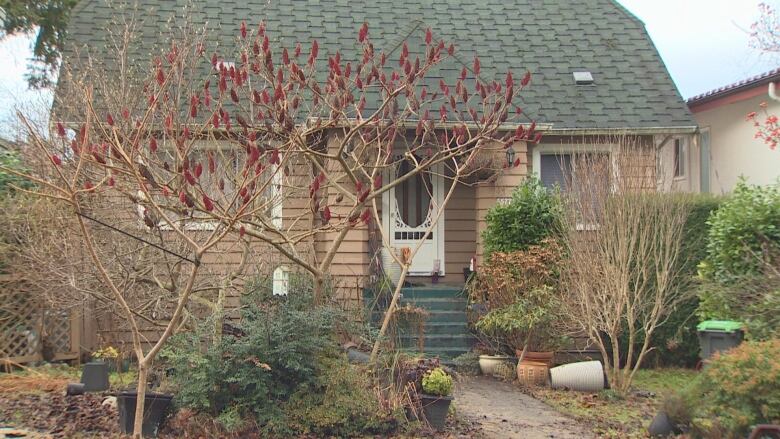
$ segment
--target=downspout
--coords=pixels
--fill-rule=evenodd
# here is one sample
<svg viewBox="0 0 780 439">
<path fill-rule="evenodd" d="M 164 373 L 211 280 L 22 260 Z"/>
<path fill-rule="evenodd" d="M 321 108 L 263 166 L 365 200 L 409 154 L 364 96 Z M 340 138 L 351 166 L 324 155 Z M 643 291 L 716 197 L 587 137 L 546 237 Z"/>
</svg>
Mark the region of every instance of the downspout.
<svg viewBox="0 0 780 439">
<path fill-rule="evenodd" d="M 770 82 L 768 85 L 768 96 L 772 99 L 776 101 L 780 101 L 780 97 L 776 93 L 776 86 L 775 82 Z"/>
</svg>

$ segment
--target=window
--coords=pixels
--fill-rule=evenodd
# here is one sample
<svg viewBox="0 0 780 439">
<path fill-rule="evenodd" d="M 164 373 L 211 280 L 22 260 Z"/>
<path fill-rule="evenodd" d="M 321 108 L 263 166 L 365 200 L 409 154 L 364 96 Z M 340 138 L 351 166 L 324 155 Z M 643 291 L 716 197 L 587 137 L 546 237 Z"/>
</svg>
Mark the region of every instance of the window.
<svg viewBox="0 0 780 439">
<path fill-rule="evenodd" d="M 686 150 L 684 142 L 680 139 L 674 139 L 674 177 L 677 178 L 685 177 L 686 157 Z"/>
<path fill-rule="evenodd" d="M 273 273 L 272 286 L 272 291 L 273 295 L 287 295 L 289 288 L 289 272 L 287 267 L 281 266 L 275 269 Z"/>
</svg>

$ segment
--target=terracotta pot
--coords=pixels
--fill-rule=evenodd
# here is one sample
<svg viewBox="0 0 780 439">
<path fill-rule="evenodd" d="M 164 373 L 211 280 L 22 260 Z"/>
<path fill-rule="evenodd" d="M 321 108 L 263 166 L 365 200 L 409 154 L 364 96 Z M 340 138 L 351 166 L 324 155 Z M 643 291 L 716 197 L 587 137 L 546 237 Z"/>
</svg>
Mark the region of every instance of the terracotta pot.
<svg viewBox="0 0 780 439">
<path fill-rule="evenodd" d="M 548 368 L 552 364 L 555 352 L 553 351 L 541 352 L 527 351 L 523 360 L 524 362 L 527 361 L 546 364 Z M 522 349 L 516 349 L 516 355 L 518 359 L 522 356 Z"/>
<path fill-rule="evenodd" d="M 496 369 L 499 364 L 510 362 L 510 356 L 496 355 L 479 355 L 479 363 L 482 374 L 488 376 L 492 376 L 496 373 Z"/>
<path fill-rule="evenodd" d="M 545 386 L 548 384 L 549 376 L 549 367 L 547 363 L 534 361 L 529 361 L 525 359 L 523 361 L 519 362 L 516 369 L 518 381 L 522 384 L 530 387 L 537 386 Z"/>
</svg>

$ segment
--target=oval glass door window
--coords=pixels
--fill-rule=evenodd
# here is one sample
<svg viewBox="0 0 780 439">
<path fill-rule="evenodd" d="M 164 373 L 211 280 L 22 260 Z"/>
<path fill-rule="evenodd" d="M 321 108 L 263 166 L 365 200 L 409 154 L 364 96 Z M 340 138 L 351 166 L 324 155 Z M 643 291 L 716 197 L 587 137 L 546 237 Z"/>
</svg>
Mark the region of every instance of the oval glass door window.
<svg viewBox="0 0 780 439">
<path fill-rule="evenodd" d="M 397 210 L 401 220 L 405 225 L 411 228 L 418 227 L 424 224 L 429 214 L 431 202 L 432 186 L 430 173 L 426 171 L 417 174 L 413 177 L 406 180 L 401 184 L 397 185 L 394 190 L 395 200 L 397 204 Z M 406 159 L 398 166 L 398 177 L 400 178 L 410 172 L 414 168 Z"/>
</svg>

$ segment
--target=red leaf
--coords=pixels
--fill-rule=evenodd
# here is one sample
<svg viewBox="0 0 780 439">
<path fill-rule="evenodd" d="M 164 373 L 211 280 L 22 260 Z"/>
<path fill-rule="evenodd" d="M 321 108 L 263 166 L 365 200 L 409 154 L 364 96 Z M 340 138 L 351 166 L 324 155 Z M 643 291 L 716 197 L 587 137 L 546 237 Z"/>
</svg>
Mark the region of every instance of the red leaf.
<svg viewBox="0 0 780 439">
<path fill-rule="evenodd" d="M 374 179 L 374 189 L 377 190 L 381 188 L 382 184 L 382 176 L 381 174 L 377 174 Z"/>
<path fill-rule="evenodd" d="M 364 210 L 360 217 L 363 222 L 368 225 L 371 221 L 371 213 L 369 209 L 365 209 L 367 210 Z"/>
<path fill-rule="evenodd" d="M 368 32 L 368 26 L 366 22 L 365 21 L 359 30 L 358 39 L 358 41 L 362 43 L 364 42 L 367 36 Z"/>
<path fill-rule="evenodd" d="M 324 224 L 326 224 L 330 221 L 331 217 L 331 212 L 328 206 L 325 206 L 321 214 L 322 218 Z"/>
<path fill-rule="evenodd" d="M 454 54 L 455 50 L 454 44 L 451 43 L 448 48 L 448 53 L 451 57 Z"/>
<path fill-rule="evenodd" d="M 151 138 L 149 146 L 152 153 L 156 152 L 157 148 L 157 142 L 155 138 Z"/>
<path fill-rule="evenodd" d="M 203 194 L 202 198 L 205 209 L 210 212 L 214 210 L 214 205 L 211 199 L 205 194 Z"/>
<path fill-rule="evenodd" d="M 289 55 L 287 48 L 284 48 L 282 54 L 283 63 L 284 65 L 288 65 L 290 64 L 290 60 Z"/>
<path fill-rule="evenodd" d="M 513 87 L 514 83 L 513 78 L 511 71 L 508 71 L 506 76 L 506 80 L 505 83 L 507 88 Z"/>
<path fill-rule="evenodd" d="M 527 71 L 523 78 L 521 80 L 521 86 L 523 86 L 523 87 L 529 84 L 531 79 L 531 75 L 530 71 Z"/>
<path fill-rule="evenodd" d="M 315 59 L 317 58 L 318 54 L 318 50 L 319 48 L 317 40 L 315 40 L 312 42 L 312 46 L 310 55 L 310 59 L 314 60 Z"/>
<path fill-rule="evenodd" d="M 247 34 L 246 22 L 242 20 L 240 28 L 241 36 L 242 38 L 246 38 Z"/>
<path fill-rule="evenodd" d="M 296 44 L 294 51 L 294 55 L 296 58 L 300 55 L 301 51 L 301 46 L 300 42 Z"/>
<path fill-rule="evenodd" d="M 183 175 L 185 179 L 189 184 L 194 186 L 196 183 L 194 176 L 190 173 L 189 169 L 184 169 L 183 174 Z"/>
<path fill-rule="evenodd" d="M 475 74 L 475 75 L 479 75 L 480 71 L 480 67 L 481 65 L 478 57 L 475 57 L 474 59 L 473 70 Z"/>
<path fill-rule="evenodd" d="M 127 108 L 123 108 L 121 111 L 121 113 L 122 117 L 126 120 L 130 118 L 130 114 L 128 109 Z"/>
<path fill-rule="evenodd" d="M 230 91 L 230 95 L 231 99 L 234 103 L 239 103 L 239 98 L 235 89 L 231 89 Z"/>
<path fill-rule="evenodd" d="M 157 74 L 156 78 L 159 85 L 163 85 L 165 81 L 165 75 L 162 69 L 162 67 L 159 67 L 157 70 Z"/>
<path fill-rule="evenodd" d="M 60 166 L 62 163 L 62 162 L 59 156 L 55 155 L 53 155 L 51 156 L 51 160 L 56 166 Z"/>
<path fill-rule="evenodd" d="M 426 32 L 425 39 L 426 44 L 429 45 L 432 41 L 432 31 L 429 27 Z"/>
<path fill-rule="evenodd" d="M 115 181 L 112 175 L 108 180 L 107 183 L 109 187 L 114 187 L 115 185 Z"/>
<path fill-rule="evenodd" d="M 216 168 L 216 164 L 212 153 L 210 151 L 208 154 L 208 165 L 209 173 L 213 174 L 215 172 Z"/>
<path fill-rule="evenodd" d="M 199 179 L 202 174 L 203 170 L 203 167 L 201 163 L 198 163 L 194 169 L 194 175 L 196 179 Z"/>
<path fill-rule="evenodd" d="M 114 126 L 114 120 L 111 114 L 109 112 L 106 117 L 106 120 L 109 126 Z"/>
<path fill-rule="evenodd" d="M 239 229 L 239 237 L 242 238 L 243 238 L 246 232 L 245 226 L 241 225 Z"/>
<path fill-rule="evenodd" d="M 90 181 L 86 181 L 84 184 L 84 188 L 88 190 L 89 190 L 93 189 L 94 186 L 93 185 Z"/>
<path fill-rule="evenodd" d="M 65 137 L 66 135 L 66 131 L 63 124 L 61 122 L 57 122 L 57 132 L 60 137 Z"/>
</svg>

